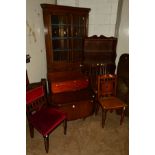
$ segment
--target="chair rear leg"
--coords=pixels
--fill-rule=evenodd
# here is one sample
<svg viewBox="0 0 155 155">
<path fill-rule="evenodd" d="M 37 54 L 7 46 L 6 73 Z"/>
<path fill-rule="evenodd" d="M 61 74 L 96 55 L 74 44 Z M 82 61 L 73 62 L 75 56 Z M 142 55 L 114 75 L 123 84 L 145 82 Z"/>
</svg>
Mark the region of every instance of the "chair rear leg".
<svg viewBox="0 0 155 155">
<path fill-rule="evenodd" d="M 95 111 L 94 109 L 95 113 L 95 117 L 98 113 L 99 109 L 99 104 L 96 100 L 95 103 L 96 101 L 95 106 Z"/>
<path fill-rule="evenodd" d="M 66 136 L 67 130 L 67 120 L 66 118 L 63 122 L 64 129 L 64 133 Z"/>
<path fill-rule="evenodd" d="M 107 110 L 102 109 L 102 128 L 104 128 L 106 118 Z"/>
<path fill-rule="evenodd" d="M 45 136 L 44 137 L 44 142 L 46 153 L 48 153 L 49 149 L 49 136 L 47 135 Z"/>
<path fill-rule="evenodd" d="M 34 136 L 34 128 L 29 122 L 29 125 L 30 135 L 32 139 Z"/>
<path fill-rule="evenodd" d="M 122 125 L 124 119 L 125 107 L 124 108 L 123 106 L 122 111 L 120 122 L 120 125 Z"/>
</svg>

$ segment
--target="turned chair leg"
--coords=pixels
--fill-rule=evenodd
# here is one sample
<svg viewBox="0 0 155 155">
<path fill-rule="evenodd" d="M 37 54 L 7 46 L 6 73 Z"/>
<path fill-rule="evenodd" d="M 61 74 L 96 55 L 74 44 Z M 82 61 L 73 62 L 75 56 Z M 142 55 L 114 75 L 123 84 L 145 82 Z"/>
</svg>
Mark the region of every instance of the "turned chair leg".
<svg viewBox="0 0 155 155">
<path fill-rule="evenodd" d="M 120 125 L 122 125 L 124 118 L 125 107 L 123 107 L 121 117 L 120 121 Z"/>
<path fill-rule="evenodd" d="M 66 118 L 63 122 L 64 129 L 64 133 L 66 136 L 67 130 L 67 120 Z"/>
<path fill-rule="evenodd" d="M 47 135 L 45 136 L 44 137 L 44 142 L 46 153 L 48 153 L 49 149 L 49 136 Z"/>
<path fill-rule="evenodd" d="M 104 128 L 106 118 L 107 110 L 102 109 L 102 128 Z"/>
<path fill-rule="evenodd" d="M 30 135 L 32 139 L 34 136 L 34 128 L 29 122 L 29 125 Z"/>
<path fill-rule="evenodd" d="M 97 102 L 95 105 L 95 116 L 96 116 L 99 110 L 99 104 Z"/>
</svg>

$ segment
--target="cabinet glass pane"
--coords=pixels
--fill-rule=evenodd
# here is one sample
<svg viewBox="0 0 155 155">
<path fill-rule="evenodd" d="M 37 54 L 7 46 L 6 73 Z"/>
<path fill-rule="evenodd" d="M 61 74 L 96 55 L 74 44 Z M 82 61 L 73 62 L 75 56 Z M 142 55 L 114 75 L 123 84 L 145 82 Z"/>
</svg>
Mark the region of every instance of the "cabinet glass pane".
<svg viewBox="0 0 155 155">
<path fill-rule="evenodd" d="M 69 59 L 69 54 L 70 48 L 68 47 L 70 47 L 69 43 L 70 45 L 71 32 L 70 34 L 71 29 L 71 25 L 70 25 L 68 16 L 64 15 L 52 15 L 51 17 L 51 21 L 52 39 L 51 37 L 53 48 L 53 60 L 56 61 L 68 61 Z"/>
<path fill-rule="evenodd" d="M 73 61 L 80 61 L 82 57 L 82 53 L 83 49 L 82 51 L 83 47 L 82 48 L 83 43 L 82 45 L 83 41 L 82 39 L 73 39 L 73 59 L 72 57 Z"/>
<path fill-rule="evenodd" d="M 82 37 L 84 35 L 85 31 L 85 26 L 84 28 L 85 23 L 84 25 L 85 21 L 85 17 L 81 16 L 73 16 L 73 37 Z"/>
<path fill-rule="evenodd" d="M 68 61 L 69 59 L 69 52 L 71 49 L 70 50 L 69 45 L 70 41 L 67 39 L 56 39 L 58 40 L 53 40 L 52 44 L 53 42 L 53 57 L 55 61 L 60 61 L 61 60 L 66 61 L 64 60 Z"/>
<path fill-rule="evenodd" d="M 63 51 L 65 50 L 61 51 L 54 51 L 53 53 L 55 62 L 56 61 L 66 61 L 68 58 L 68 51 Z"/>
</svg>

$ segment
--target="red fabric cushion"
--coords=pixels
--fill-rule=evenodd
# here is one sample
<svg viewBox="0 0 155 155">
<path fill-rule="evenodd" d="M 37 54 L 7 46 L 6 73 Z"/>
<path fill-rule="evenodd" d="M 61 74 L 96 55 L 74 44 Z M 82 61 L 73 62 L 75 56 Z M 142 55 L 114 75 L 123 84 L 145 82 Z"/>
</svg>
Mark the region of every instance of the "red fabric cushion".
<svg viewBox="0 0 155 155">
<path fill-rule="evenodd" d="M 78 80 L 73 80 L 58 82 L 53 82 L 51 85 L 51 89 L 52 93 L 58 93 L 72 91 L 76 91 L 82 89 L 87 88 L 89 83 L 88 79 L 76 79 Z"/>
<path fill-rule="evenodd" d="M 29 121 L 34 127 L 36 129 L 44 136 L 48 134 L 57 126 L 65 119 L 66 119 L 66 115 L 56 109 L 52 108 L 44 108 L 40 110 L 40 111 L 29 117 Z"/>
<path fill-rule="evenodd" d="M 37 87 L 33 89 L 26 91 L 26 104 L 30 104 L 31 103 L 37 99 L 43 96 L 44 96 L 44 91 L 43 86 L 38 86 L 40 87 Z"/>
</svg>

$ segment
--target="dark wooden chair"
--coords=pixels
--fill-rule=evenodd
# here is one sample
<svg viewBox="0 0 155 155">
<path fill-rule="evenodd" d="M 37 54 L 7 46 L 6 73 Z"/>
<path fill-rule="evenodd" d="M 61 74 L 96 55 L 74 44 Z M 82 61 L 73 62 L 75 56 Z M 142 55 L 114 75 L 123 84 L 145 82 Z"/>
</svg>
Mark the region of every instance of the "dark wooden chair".
<svg viewBox="0 0 155 155">
<path fill-rule="evenodd" d="M 30 130 L 30 135 L 33 139 L 34 135 L 34 128 L 44 137 L 44 141 L 46 153 L 48 153 L 49 147 L 49 134 L 59 125 L 63 122 L 64 122 L 64 134 L 66 134 L 67 124 L 67 122 L 66 115 L 57 109 L 53 108 L 54 107 L 49 107 L 47 98 L 45 84 L 44 86 L 43 82 L 41 82 L 36 84 L 32 86 L 34 87 L 28 87 L 26 91 L 26 106 L 27 118 Z"/>
<path fill-rule="evenodd" d="M 106 115 L 108 110 L 112 112 L 113 110 L 122 109 L 121 117 L 120 121 L 120 125 L 122 124 L 124 117 L 124 112 L 127 105 L 122 101 L 118 98 L 116 96 L 116 92 L 117 76 L 115 75 L 110 74 L 106 74 L 104 75 L 99 75 L 98 78 L 98 102 L 102 109 L 102 127 L 104 127 L 106 118 Z"/>
</svg>

